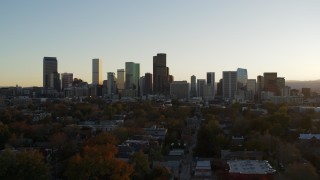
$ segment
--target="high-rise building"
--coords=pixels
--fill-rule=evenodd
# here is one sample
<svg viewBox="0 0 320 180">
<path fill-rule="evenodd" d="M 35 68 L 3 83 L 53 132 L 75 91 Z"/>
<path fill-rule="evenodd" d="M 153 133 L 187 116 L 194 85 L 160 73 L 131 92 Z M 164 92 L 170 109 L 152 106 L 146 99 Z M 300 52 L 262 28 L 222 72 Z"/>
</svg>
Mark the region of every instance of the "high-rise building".
<svg viewBox="0 0 320 180">
<path fill-rule="evenodd" d="M 213 98 L 215 95 L 215 73 L 213 72 L 207 72 L 207 86 L 210 86 L 207 88 L 208 92 L 206 94 L 207 97 L 209 97 Z"/>
<path fill-rule="evenodd" d="M 125 85 L 125 89 L 137 90 L 136 91 L 136 93 L 139 93 L 139 87 L 140 69 L 140 64 L 132 62 L 126 62 L 125 67 L 126 78 Z"/>
<path fill-rule="evenodd" d="M 168 95 L 169 93 L 169 69 L 166 65 L 166 54 L 162 53 L 158 53 L 157 56 L 153 56 L 153 92 L 157 94 L 161 94 Z"/>
<path fill-rule="evenodd" d="M 257 83 L 256 87 L 257 95 L 258 100 L 261 100 L 261 94 L 263 90 L 264 92 L 264 77 L 260 75 L 258 76 L 257 77 Z"/>
<path fill-rule="evenodd" d="M 60 74 L 56 72 L 54 72 L 50 74 L 50 88 L 54 89 L 59 92 L 60 92 L 61 88 Z"/>
<path fill-rule="evenodd" d="M 174 76 L 173 75 L 170 75 L 168 76 L 169 82 L 170 85 L 173 81 L 174 83 Z M 169 70 L 169 68 L 167 69 Z M 168 71 L 168 72 L 169 72 L 170 71 Z"/>
<path fill-rule="evenodd" d="M 51 84 L 55 84 L 50 80 L 53 78 L 50 78 L 52 73 L 58 73 L 57 62 L 57 58 L 55 57 L 44 57 L 43 60 L 43 87 L 45 88 L 49 88 Z"/>
<path fill-rule="evenodd" d="M 117 72 L 117 85 L 118 91 L 121 95 L 122 92 L 125 88 L 125 79 L 126 75 L 125 74 L 125 70 L 123 69 L 118 69 Z"/>
<path fill-rule="evenodd" d="M 143 95 L 153 94 L 152 93 L 152 74 L 150 73 L 145 73 L 145 77 L 144 82 L 145 80 L 144 87 L 144 91 Z"/>
<path fill-rule="evenodd" d="M 190 96 L 192 97 L 196 97 L 197 95 L 197 90 L 196 81 L 196 77 L 197 76 L 193 75 L 191 77 L 191 85 Z"/>
<path fill-rule="evenodd" d="M 64 89 L 72 86 L 73 78 L 73 73 L 62 73 L 61 76 L 61 80 L 62 88 L 64 91 Z"/>
<path fill-rule="evenodd" d="M 217 94 L 215 95 L 222 97 L 223 95 L 223 79 L 220 79 L 218 83 L 217 84 Z"/>
<path fill-rule="evenodd" d="M 170 84 L 170 96 L 177 99 L 181 99 L 188 100 L 189 98 L 189 83 L 186 82 L 188 81 L 175 81 Z"/>
<path fill-rule="evenodd" d="M 247 82 L 247 96 L 249 100 L 254 100 L 254 97 L 256 93 L 256 85 L 257 87 L 256 83 L 256 79 L 248 79 Z"/>
<path fill-rule="evenodd" d="M 204 79 L 198 79 L 197 82 L 197 96 L 199 97 L 203 97 L 204 95 L 204 89 L 206 84 L 206 80 Z"/>
<path fill-rule="evenodd" d="M 283 77 L 277 77 L 277 81 L 278 93 L 277 95 L 285 96 L 286 92 L 285 93 L 286 89 L 285 82 L 285 78 Z"/>
<path fill-rule="evenodd" d="M 283 77 L 277 77 L 277 84 L 278 88 L 283 89 L 281 88 L 285 88 L 285 78 Z"/>
<path fill-rule="evenodd" d="M 240 90 L 246 90 L 247 80 L 248 78 L 247 69 L 239 68 L 237 70 L 237 89 Z"/>
<path fill-rule="evenodd" d="M 145 76 L 143 76 L 139 78 L 139 90 L 140 96 L 146 95 L 145 94 L 144 90 L 145 88 Z"/>
<path fill-rule="evenodd" d="M 223 97 L 227 99 L 234 99 L 236 91 L 237 91 L 237 71 L 223 71 Z"/>
<path fill-rule="evenodd" d="M 102 83 L 102 60 L 97 58 L 96 59 L 92 59 L 92 84 L 95 85 L 101 85 Z"/>
<path fill-rule="evenodd" d="M 311 97 L 311 88 L 302 88 L 301 91 L 304 96 L 305 100 L 306 99 Z"/>
<path fill-rule="evenodd" d="M 107 75 L 107 93 L 108 95 L 112 95 L 116 93 L 116 85 L 115 81 L 116 83 L 115 73 L 112 72 L 108 72 Z"/>
<path fill-rule="evenodd" d="M 273 95 L 278 95 L 280 94 L 277 82 L 277 73 L 275 72 L 266 72 L 268 73 L 264 73 L 264 91 L 269 92 L 271 92 L 275 94 Z"/>
</svg>

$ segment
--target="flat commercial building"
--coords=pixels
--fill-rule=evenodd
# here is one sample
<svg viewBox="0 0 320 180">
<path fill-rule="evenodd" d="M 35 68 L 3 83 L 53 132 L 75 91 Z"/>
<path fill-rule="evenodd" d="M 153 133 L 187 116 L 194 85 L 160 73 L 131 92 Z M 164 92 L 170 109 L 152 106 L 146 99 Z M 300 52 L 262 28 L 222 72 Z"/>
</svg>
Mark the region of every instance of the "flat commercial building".
<svg viewBox="0 0 320 180">
<path fill-rule="evenodd" d="M 229 178 L 237 180 L 238 179 L 266 179 L 271 180 L 275 179 L 276 172 L 267 161 L 261 160 L 231 160 L 226 162 L 229 166 L 229 175 L 228 173 Z"/>
</svg>

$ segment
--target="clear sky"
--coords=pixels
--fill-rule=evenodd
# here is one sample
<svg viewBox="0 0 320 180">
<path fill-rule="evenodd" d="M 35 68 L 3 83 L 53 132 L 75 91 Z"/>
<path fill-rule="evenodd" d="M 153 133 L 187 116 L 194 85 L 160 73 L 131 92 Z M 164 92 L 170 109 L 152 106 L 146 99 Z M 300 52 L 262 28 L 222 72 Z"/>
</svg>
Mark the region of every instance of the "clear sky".
<svg viewBox="0 0 320 180">
<path fill-rule="evenodd" d="M 58 0 L 1 0 L 0 8 L 0 86 L 9 86 L 14 85 L 29 86 L 33 85 L 42 86 L 42 61 L 44 56 L 53 56 L 58 58 L 58 73 L 67 72 L 74 73 L 74 77 L 81 78 L 91 83 L 92 58 L 103 58 L 103 79 L 107 78 L 107 72 L 114 72 L 118 69 L 124 68 L 125 62 L 130 61 L 140 63 L 141 75 L 147 72 L 152 72 L 152 57 L 158 53 L 166 53 L 170 74 L 174 75 L 175 80 L 190 80 L 190 75 L 195 75 L 199 78 L 205 78 L 206 72 L 216 72 L 216 82 L 221 78 L 222 71 L 232 71 L 239 67 L 248 69 L 249 78 L 254 78 L 264 72 L 278 72 L 278 76 L 284 77 L 288 80 L 311 80 L 320 79 L 320 0 L 314 0 L 160 0 Z"/>
</svg>

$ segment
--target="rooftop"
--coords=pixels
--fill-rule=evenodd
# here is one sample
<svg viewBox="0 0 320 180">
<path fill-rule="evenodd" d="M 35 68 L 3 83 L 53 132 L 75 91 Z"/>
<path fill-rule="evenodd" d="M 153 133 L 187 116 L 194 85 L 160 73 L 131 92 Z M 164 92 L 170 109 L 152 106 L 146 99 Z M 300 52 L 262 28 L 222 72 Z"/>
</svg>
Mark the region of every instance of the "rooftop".
<svg viewBox="0 0 320 180">
<path fill-rule="evenodd" d="M 314 138 L 318 139 L 319 141 L 320 137 L 320 134 L 300 134 L 299 139 L 304 140 L 308 140 Z"/>
<path fill-rule="evenodd" d="M 269 174 L 277 172 L 274 170 L 268 162 L 269 161 L 257 160 L 233 160 L 227 162 L 230 168 L 229 173 L 251 174 Z"/>
</svg>

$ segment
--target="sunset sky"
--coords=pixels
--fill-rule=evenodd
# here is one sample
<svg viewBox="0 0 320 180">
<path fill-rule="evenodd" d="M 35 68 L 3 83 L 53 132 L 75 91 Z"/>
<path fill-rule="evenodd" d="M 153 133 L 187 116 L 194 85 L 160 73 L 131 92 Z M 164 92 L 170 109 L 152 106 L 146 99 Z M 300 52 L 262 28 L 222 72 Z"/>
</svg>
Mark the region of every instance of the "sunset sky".
<svg viewBox="0 0 320 180">
<path fill-rule="evenodd" d="M 13 86 L 17 84 L 21 86 L 42 86 L 42 61 L 44 56 L 58 57 L 58 73 L 68 72 L 91 83 L 92 58 L 99 58 L 103 59 L 103 79 L 107 79 L 107 72 L 114 72 L 125 67 L 125 62 L 133 61 L 140 64 L 141 77 L 145 72 L 152 72 L 152 57 L 158 53 L 167 53 L 167 65 L 176 80 L 190 80 L 190 75 L 195 75 L 199 78 L 205 78 L 206 72 L 216 72 L 216 82 L 222 77 L 222 71 L 230 71 L 238 68 L 246 68 L 250 79 L 267 72 L 278 72 L 278 76 L 284 77 L 288 80 L 311 80 L 320 79 L 320 0 L 203 0 L 199 1 L 191 0 L 96 0 L 91 1 L 79 0 L 2 0 L 0 4 L 0 86 Z"/>
</svg>

